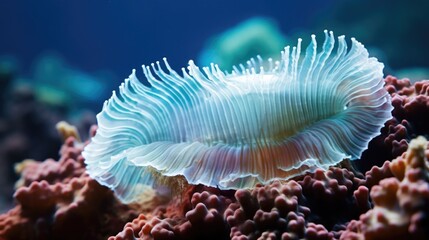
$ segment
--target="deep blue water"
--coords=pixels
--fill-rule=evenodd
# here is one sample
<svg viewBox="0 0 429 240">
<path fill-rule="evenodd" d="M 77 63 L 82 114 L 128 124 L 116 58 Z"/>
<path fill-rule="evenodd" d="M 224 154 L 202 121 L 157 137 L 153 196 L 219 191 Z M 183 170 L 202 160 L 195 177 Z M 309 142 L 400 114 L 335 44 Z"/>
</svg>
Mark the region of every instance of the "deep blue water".
<svg viewBox="0 0 429 240">
<path fill-rule="evenodd" d="M 51 51 L 61 54 L 71 65 L 86 71 L 92 71 L 100 69 L 109 69 L 119 76 L 118 82 L 128 75 L 131 69 L 160 59 L 166 55 L 174 68 L 185 66 L 188 60 L 196 58 L 208 38 L 253 16 L 267 16 L 277 21 L 282 31 L 286 33 L 309 27 L 326 8 L 332 5 L 333 0 L 289 1 L 279 0 L 263 1 L 259 0 L 235 1 L 228 0 L 212 1 L 190 0 L 179 1 L 169 0 L 87 0 L 83 1 L 57 0 L 12 0 L 0 2 L 0 55 L 7 54 L 15 56 L 21 64 L 22 71 L 27 72 L 31 71 L 31 63 L 39 56 L 47 51 Z"/>
<path fill-rule="evenodd" d="M 321 33 L 323 29 L 333 30 L 337 35 L 344 34 L 348 37 L 355 37 L 367 47 L 371 55 L 376 57 L 386 65 L 385 73 L 401 76 L 418 76 L 414 80 L 429 78 L 429 48 L 427 43 L 429 24 L 427 13 L 429 9 L 429 1 L 425 0 L 404 1 L 400 0 L 323 0 L 294 1 L 278 0 L 220 0 L 216 1 L 188 0 L 179 1 L 169 0 L 33 0 L 1 0 L 0 5 L 0 57 L 6 55 L 14 57 L 19 64 L 19 74 L 34 79 L 34 65 L 44 54 L 51 53 L 62 57 L 67 67 L 91 74 L 100 70 L 109 70 L 112 77 L 98 77 L 95 81 L 103 81 L 102 94 L 98 94 L 99 101 L 93 101 L 94 110 L 98 111 L 102 102 L 130 73 L 133 68 L 139 69 L 142 64 L 148 64 L 167 57 L 174 70 L 186 66 L 189 59 L 197 60 L 209 39 L 252 17 L 266 17 L 276 21 L 281 32 L 294 41 L 298 36 L 308 40 L 311 33 Z M 89 79 L 76 74 L 78 79 L 84 79 L 88 86 L 98 86 L 89 84 Z M 69 83 L 68 92 L 79 87 Z M 137 71 L 137 75 L 142 75 L 141 71 Z M 86 89 L 90 93 L 93 89 Z M 401 75 L 398 70 L 403 70 Z"/>
</svg>

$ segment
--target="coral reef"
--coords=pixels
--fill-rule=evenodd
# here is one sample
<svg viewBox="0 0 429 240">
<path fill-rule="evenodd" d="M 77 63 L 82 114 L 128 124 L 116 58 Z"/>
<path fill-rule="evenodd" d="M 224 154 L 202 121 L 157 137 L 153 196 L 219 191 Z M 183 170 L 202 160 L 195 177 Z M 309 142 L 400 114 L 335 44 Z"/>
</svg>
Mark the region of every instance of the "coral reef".
<svg viewBox="0 0 429 240">
<path fill-rule="evenodd" d="M 170 217 L 166 216 L 141 215 L 132 222 L 127 224 L 122 232 L 109 239 L 204 239 L 224 239 L 227 233 L 231 239 L 391 239 L 393 235 L 399 239 L 427 239 L 428 233 L 426 228 L 429 220 L 429 152 L 426 141 L 422 137 L 411 142 L 408 152 L 399 157 L 391 163 L 387 162 L 381 167 L 374 167 L 365 174 L 365 178 L 357 177 L 350 170 L 332 167 L 326 172 L 319 170 L 300 179 L 283 182 L 277 181 L 265 186 L 258 186 L 252 190 L 237 190 L 233 198 L 228 201 L 222 200 L 223 196 L 207 192 L 195 192 L 192 198 L 192 207 L 179 216 Z M 210 233 L 209 229 L 216 229 L 215 234 L 202 235 L 203 232 Z M 204 227 L 192 228 L 198 222 Z M 201 196 L 212 201 L 201 201 Z M 177 204 L 177 200 L 169 204 Z M 182 199 L 185 203 L 190 199 Z"/>
<path fill-rule="evenodd" d="M 86 112 L 74 117 L 73 119 L 69 116 L 70 112 L 69 103 L 50 101 L 46 101 L 36 89 L 37 82 L 42 80 L 27 79 L 23 81 L 16 66 L 11 62 L 0 58 L 0 150 L 0 212 L 4 212 L 5 208 L 9 208 L 12 202 L 13 184 L 17 179 L 17 177 L 13 170 L 15 164 L 29 158 L 41 160 L 48 158 L 56 158 L 61 144 L 61 139 L 55 128 L 55 124 L 61 120 L 66 119 L 71 119 L 84 134 L 95 121 L 94 113 Z M 63 76 L 58 75 L 54 78 L 56 82 Z M 74 78 L 72 82 L 78 82 Z M 87 138 L 87 134 L 83 137 Z"/>
<path fill-rule="evenodd" d="M 68 137 L 61 149 L 61 158 L 57 161 L 51 159 L 41 162 L 27 160 L 17 166 L 17 171 L 21 173 L 21 177 L 17 184 L 18 188 L 14 195 L 17 204 L 15 208 L 0 216 L 0 238 L 9 239 L 102 239 L 118 231 L 120 227 L 137 215 L 128 207 L 117 202 L 110 191 L 106 188 L 101 186 L 86 174 L 81 153 L 83 144 L 76 141 L 73 137 Z"/>
<path fill-rule="evenodd" d="M 235 196 L 237 200 L 237 204 L 231 204 L 226 215 L 227 221 L 231 227 L 231 239 L 257 239 L 261 238 L 280 239 L 299 239 L 303 238 L 316 239 L 328 239 L 332 237 L 323 225 L 319 225 L 312 223 L 306 221 L 311 212 L 309 208 L 300 204 L 304 198 L 301 185 L 294 181 L 290 181 L 285 184 L 276 183 L 262 187 L 256 187 L 253 191 L 241 190 L 237 190 Z"/>
<path fill-rule="evenodd" d="M 119 240 L 139 238 L 140 239 L 207 239 L 229 239 L 229 227 L 223 217 L 226 210 L 233 200 L 230 191 L 222 191 L 212 188 L 199 185 L 188 189 L 183 196 L 174 198 L 167 205 L 159 206 L 149 213 L 141 214 L 131 222 L 126 224 L 122 232 L 109 238 L 109 240 Z"/>
<path fill-rule="evenodd" d="M 0 102 L 0 159 L 1 163 L 0 168 L 0 212 L 3 207 L 1 202 L 10 203 L 13 190 L 13 182 L 17 180 L 13 172 L 13 165 L 18 162 L 30 157 L 40 159 L 57 156 L 61 143 L 60 139 L 54 127 L 56 122 L 60 120 L 60 114 L 54 110 L 50 110 L 36 99 L 32 90 L 23 86 L 14 88 L 13 83 L 16 77 L 16 73 L 10 68 L 0 70 L 0 94 L 3 98 Z"/>
<path fill-rule="evenodd" d="M 359 219 L 351 221 L 347 227 L 347 230 L 342 234 L 340 239 L 404 239 L 429 239 L 429 211 L 429 150 L 427 142 L 422 136 L 411 141 L 407 152 L 390 163 L 390 169 L 394 177 L 383 179 L 378 185 L 373 187 L 370 194 L 374 207 L 366 213 L 361 215 Z"/>
<path fill-rule="evenodd" d="M 394 119 L 388 121 L 378 142 L 371 141 L 371 151 L 376 151 L 378 147 L 387 151 L 379 153 L 386 160 L 395 153 L 400 155 L 395 159 L 370 168 L 365 174 L 360 174 L 347 165 L 332 167 L 325 171 L 319 170 L 288 181 L 275 181 L 266 185 L 258 185 L 250 190 L 244 189 L 226 191 L 200 185 L 178 185 L 172 194 L 166 190 L 163 197 L 157 196 L 145 203 L 124 205 L 117 200 L 111 190 L 100 185 L 85 172 L 84 160 L 81 154 L 84 144 L 76 140 L 77 133 L 70 124 L 60 123 L 58 129 L 66 140 L 61 148 L 59 161 L 49 159 L 42 162 L 27 160 L 16 166 L 16 170 L 21 174 L 14 197 L 17 206 L 0 216 L 0 239 L 106 239 L 113 240 L 208 239 L 350 239 L 356 240 L 371 239 L 428 239 L 429 209 L 429 147 L 423 137 L 412 140 L 416 135 L 428 135 L 428 130 L 422 122 L 427 115 L 427 81 L 418 82 L 412 85 L 406 80 L 399 80 L 389 75 L 386 88 L 394 99 L 401 99 L 400 104 L 394 104 Z M 401 135 L 394 128 L 404 121 L 408 122 L 406 132 Z M 94 136 L 97 129 L 94 125 L 90 135 Z M 414 118 L 413 113 L 419 113 L 421 118 Z M 400 150 L 393 150 L 402 143 Z M 393 125 L 393 120 L 400 123 Z"/>
<path fill-rule="evenodd" d="M 429 80 L 419 81 L 413 84 L 407 79 L 398 79 L 392 76 L 385 77 L 385 87 L 392 97 L 392 104 L 394 108 L 392 112 L 393 118 L 386 122 L 384 128 L 380 129 L 382 134 L 375 138 L 370 142 L 367 150 L 362 153 L 361 161 L 356 162 L 361 171 L 366 171 L 375 165 L 381 166 L 385 160 L 390 160 L 399 156 L 406 151 L 409 141 L 414 138 L 420 135 L 429 138 L 429 107 Z"/>
</svg>

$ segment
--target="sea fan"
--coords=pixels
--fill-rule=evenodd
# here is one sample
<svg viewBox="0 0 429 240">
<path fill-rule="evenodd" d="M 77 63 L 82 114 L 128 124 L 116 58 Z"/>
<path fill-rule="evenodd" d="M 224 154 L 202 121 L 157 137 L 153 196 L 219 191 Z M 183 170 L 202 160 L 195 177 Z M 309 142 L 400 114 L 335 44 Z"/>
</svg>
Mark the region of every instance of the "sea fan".
<svg viewBox="0 0 429 240">
<path fill-rule="evenodd" d="M 190 60 L 187 72 L 182 68 L 182 76 L 172 70 L 164 58 L 166 72 L 158 62 L 150 67 L 143 66 L 144 73 L 151 86 L 147 87 L 137 80 L 134 70 L 130 76 L 104 105 L 97 117 L 99 129 L 84 151 L 88 173 L 100 183 L 113 189 L 122 202 L 135 201 L 146 189 L 155 186 L 157 177 L 183 176 L 190 184 L 201 184 L 227 189 L 251 188 L 258 183 L 266 183 L 275 179 L 286 179 L 319 168 L 325 169 L 346 158 L 357 159 L 371 139 L 378 134 L 385 121 L 391 117 L 391 107 L 389 95 L 383 87 L 383 65 L 374 58 L 370 58 L 364 46 L 352 37 L 349 52 L 344 36 L 338 37 L 338 46 L 333 54 L 335 39 L 332 32 L 325 31 L 325 39 L 321 52 L 317 52 L 316 39 L 313 34 L 303 59 L 301 55 L 301 38 L 295 48 L 286 47 L 281 54 L 281 62 L 264 61 L 260 58 L 249 60 L 246 67 L 241 65 L 230 73 L 224 73 L 215 65 L 200 69 Z"/>
</svg>

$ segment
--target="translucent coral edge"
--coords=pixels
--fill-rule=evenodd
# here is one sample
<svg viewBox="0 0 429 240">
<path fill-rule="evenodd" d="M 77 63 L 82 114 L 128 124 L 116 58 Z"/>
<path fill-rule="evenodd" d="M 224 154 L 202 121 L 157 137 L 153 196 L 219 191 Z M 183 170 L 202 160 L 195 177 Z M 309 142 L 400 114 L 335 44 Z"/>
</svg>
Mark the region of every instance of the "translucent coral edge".
<svg viewBox="0 0 429 240">
<path fill-rule="evenodd" d="M 182 77 L 172 70 L 164 58 L 164 63 L 168 73 L 163 70 L 159 62 L 150 66 L 143 66 L 143 71 L 151 87 L 144 86 L 137 78 L 134 69 L 130 76 L 104 105 L 102 112 L 97 115 L 99 130 L 83 153 L 90 176 L 112 189 L 123 202 L 135 201 L 143 189 L 156 185 L 155 176 L 184 176 L 189 183 L 237 189 L 253 187 L 258 182 L 266 183 L 275 179 L 286 179 L 318 168 L 326 168 L 337 163 L 346 157 L 358 158 L 370 140 L 378 134 L 385 121 L 391 117 L 390 97 L 383 87 L 382 65 L 374 58 L 369 58 L 368 53 L 362 44 L 353 39 L 349 52 L 344 36 L 338 37 L 338 46 L 333 54 L 335 42 L 332 32 L 325 31 L 325 41 L 319 54 L 314 34 L 305 52 L 305 57 L 301 59 L 301 39 L 296 47 L 286 47 L 279 62 L 265 62 L 260 58 L 249 60 L 246 67 L 238 65 L 231 74 L 222 72 L 215 64 L 200 70 L 191 60 L 187 71 L 182 68 Z M 257 115 L 251 114 L 259 103 L 255 99 L 268 104 L 271 114 L 282 116 L 261 132 L 258 128 L 266 119 L 263 114 Z M 299 126 L 300 121 L 313 123 L 284 139 L 273 139 L 270 134 L 290 123 Z M 209 102 L 206 106 L 200 102 Z"/>
</svg>

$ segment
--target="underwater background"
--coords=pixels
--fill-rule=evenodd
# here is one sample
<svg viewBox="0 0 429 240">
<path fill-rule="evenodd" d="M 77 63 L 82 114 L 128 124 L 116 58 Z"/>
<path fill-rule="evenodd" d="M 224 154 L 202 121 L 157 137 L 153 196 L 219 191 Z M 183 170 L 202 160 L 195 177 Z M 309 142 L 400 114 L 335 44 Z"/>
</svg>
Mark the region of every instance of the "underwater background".
<svg viewBox="0 0 429 240">
<path fill-rule="evenodd" d="M 429 47 L 428 43 L 429 31 L 429 0 L 384 0 L 376 1 L 364 0 L 286 1 L 278 0 L 258 1 L 254 0 L 242 1 L 202 1 L 192 0 L 176 1 L 132 0 L 128 1 L 106 0 L 73 1 L 57 0 L 33 1 L 29 0 L 1 0 L 0 8 L 0 213 L 5 213 L 14 206 L 14 187 L 24 166 L 17 163 L 30 159 L 40 161 L 60 158 L 59 151 L 64 142 L 56 127 L 57 122 L 66 121 L 77 127 L 80 138 L 84 141 L 90 137 L 89 129 L 95 122 L 95 114 L 100 111 L 103 103 L 127 76 L 135 69 L 140 80 L 145 81 L 140 69 L 142 64 L 149 64 L 167 57 L 172 69 L 184 68 L 192 58 L 200 67 L 214 62 L 226 70 L 259 54 L 264 58 L 277 57 L 285 45 L 296 45 L 296 39 L 302 37 L 304 46 L 308 45 L 310 34 L 322 35 L 324 29 L 332 30 L 337 36 L 346 35 L 347 40 L 353 37 L 364 44 L 370 54 L 386 65 L 383 73 L 397 77 L 386 80 L 391 86 L 407 85 L 396 81 L 405 77 L 410 80 L 410 84 L 429 78 Z M 407 142 L 418 135 L 429 136 L 428 128 L 419 123 L 408 129 Z M 408 147 L 399 144 L 389 159 L 400 156 Z M 412 120 L 405 112 L 396 118 Z M 385 159 L 379 159 L 377 163 L 380 167 Z M 367 159 L 374 156 L 367 152 Z M 3 224 L 0 220 L 0 233 Z M 376 185 L 364 183 L 368 186 Z"/>
<path fill-rule="evenodd" d="M 93 101 L 94 109 L 100 109 L 100 101 L 93 99 L 98 96 L 103 99 L 110 94 L 112 88 L 130 74 L 132 68 L 140 68 L 141 64 L 148 64 L 167 57 L 173 69 L 179 69 L 187 64 L 188 59 L 193 59 L 200 64 L 205 64 L 215 61 L 222 66 L 222 60 L 235 65 L 241 61 L 228 62 L 230 56 L 220 59 L 221 56 L 211 56 L 208 51 L 216 52 L 222 50 L 218 40 L 237 48 L 227 54 L 234 56 L 243 49 L 247 51 L 245 57 L 259 54 L 263 57 L 274 56 L 287 44 L 295 44 L 296 39 L 311 33 L 321 34 L 325 28 L 338 34 L 356 38 L 368 48 L 370 53 L 386 65 L 386 73 L 400 73 L 425 74 L 429 64 L 424 57 L 428 51 L 426 36 L 429 28 L 429 21 L 425 15 L 429 7 L 429 3 L 423 0 L 407 1 L 396 0 L 392 1 L 383 0 L 375 2 L 350 0 L 340 1 L 329 0 L 325 1 L 212 1 L 132 1 L 94 0 L 86 2 L 74 1 L 58 1 L 48 0 L 40 2 L 19 0 L 17 1 L 2 1 L 0 11 L 0 25 L 1 29 L 0 52 L 3 65 L 9 62 L 22 77 L 64 87 L 69 91 L 81 92 L 81 96 Z M 62 83 L 65 74 L 72 83 Z M 224 40 L 231 37 L 230 43 Z M 259 35 L 259 39 L 251 34 Z"/>
</svg>

